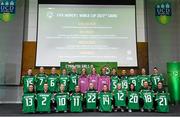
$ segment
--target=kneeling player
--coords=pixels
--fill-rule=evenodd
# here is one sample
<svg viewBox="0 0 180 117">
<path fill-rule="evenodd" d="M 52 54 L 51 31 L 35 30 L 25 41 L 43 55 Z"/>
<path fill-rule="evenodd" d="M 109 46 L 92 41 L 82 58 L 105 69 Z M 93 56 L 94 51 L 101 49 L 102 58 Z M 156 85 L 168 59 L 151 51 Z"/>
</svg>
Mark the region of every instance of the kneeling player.
<svg viewBox="0 0 180 117">
<path fill-rule="evenodd" d="M 80 91 L 80 87 L 78 86 L 75 87 L 75 92 L 71 94 L 70 99 L 70 111 L 73 112 L 82 112 L 82 107 L 83 95 Z"/>
<path fill-rule="evenodd" d="M 100 93 L 98 99 L 100 100 L 100 104 L 99 109 L 101 112 L 111 112 L 112 110 L 112 101 L 113 97 L 112 99 L 112 94 L 110 93 L 108 89 L 108 85 L 104 84 L 103 87 L 103 89 Z"/>
<path fill-rule="evenodd" d="M 60 88 L 60 92 L 57 93 L 54 98 L 55 100 L 56 108 L 56 112 L 67 112 L 67 102 L 69 98 L 69 93 L 65 92 L 65 88 L 64 84 L 61 84 L 59 88 Z"/>
<path fill-rule="evenodd" d="M 135 91 L 135 87 L 133 83 L 131 83 L 130 86 L 130 91 L 128 91 L 128 111 L 131 112 L 134 110 L 139 110 L 139 93 Z"/>
<path fill-rule="evenodd" d="M 51 101 L 52 97 L 52 94 L 48 92 L 48 85 L 46 82 L 44 85 L 44 92 L 42 93 L 38 93 L 37 96 L 37 111 L 41 113 L 43 112 L 47 112 L 50 113 L 51 111 L 51 107 L 52 99 Z"/>
<path fill-rule="evenodd" d="M 153 102 L 154 92 L 153 91 L 149 89 L 148 82 L 149 81 L 144 81 L 143 84 L 143 86 L 140 92 L 140 101 L 141 99 L 140 104 L 142 105 L 141 110 L 141 112 L 144 112 L 144 109 L 149 111 L 149 113 L 152 109 L 153 111 Z"/>
<path fill-rule="evenodd" d="M 163 90 L 163 86 L 162 82 L 158 82 L 158 92 L 157 90 L 155 101 L 157 101 L 157 112 L 169 112 L 169 104 L 170 98 L 168 93 L 164 91 L 166 90 Z"/>
<path fill-rule="evenodd" d="M 115 103 L 115 107 L 117 108 L 113 111 L 118 111 L 120 108 L 122 113 L 123 111 L 124 113 L 124 109 L 126 106 L 126 94 L 127 94 L 126 90 L 125 90 L 121 88 L 121 84 L 119 83 L 117 85 L 117 89 L 113 92 Z"/>
<path fill-rule="evenodd" d="M 28 93 L 25 93 L 22 98 L 22 103 L 23 111 L 22 109 L 23 113 L 35 113 L 35 99 L 34 86 L 31 84 L 29 84 Z"/>
<path fill-rule="evenodd" d="M 94 110 L 94 112 L 97 108 L 97 92 L 94 87 L 94 84 L 92 83 L 89 84 L 89 89 L 86 93 L 85 95 L 86 103 L 86 110 Z"/>
</svg>

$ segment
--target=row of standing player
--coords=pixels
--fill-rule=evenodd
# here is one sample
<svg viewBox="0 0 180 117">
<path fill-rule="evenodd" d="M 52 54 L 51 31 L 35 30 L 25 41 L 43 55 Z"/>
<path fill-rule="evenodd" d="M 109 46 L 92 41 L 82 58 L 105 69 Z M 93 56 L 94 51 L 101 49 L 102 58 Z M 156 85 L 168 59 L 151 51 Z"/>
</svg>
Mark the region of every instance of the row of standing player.
<svg viewBox="0 0 180 117">
<path fill-rule="evenodd" d="M 102 67 L 102 74 L 100 75 L 96 73 L 96 69 L 92 67 L 92 73 L 89 75 L 87 75 L 86 70 L 84 67 L 82 70 L 82 74 L 80 75 L 77 74 L 77 70 L 76 67 L 72 67 L 72 71 L 68 76 L 65 69 L 62 70 L 62 74 L 58 75 L 55 68 L 52 68 L 51 73 L 52 74 L 46 75 L 44 72 L 44 68 L 40 66 L 40 71 L 36 76 L 32 75 L 32 69 L 28 69 L 27 75 L 22 76 L 21 82 L 23 85 L 24 93 L 28 92 L 28 88 L 29 84 L 31 84 L 35 85 L 36 91 L 37 92 L 42 92 L 43 90 L 43 85 L 44 83 L 48 83 L 49 89 L 49 91 L 53 93 L 58 91 L 58 85 L 63 84 L 64 84 L 65 88 L 65 91 L 72 92 L 74 91 L 74 86 L 79 85 L 82 93 L 86 92 L 88 89 L 88 85 L 89 83 L 93 83 L 95 87 L 95 89 L 99 92 L 101 91 L 104 84 L 107 84 L 109 89 L 112 91 L 116 89 L 118 83 L 121 83 L 122 89 L 124 89 L 128 90 L 129 86 L 128 85 L 132 83 L 136 86 L 135 87 L 136 91 L 139 91 L 142 86 L 144 81 L 148 81 L 149 85 L 150 85 L 152 90 L 156 90 L 157 88 L 157 83 L 160 81 L 164 81 L 162 74 L 159 74 L 157 68 L 154 68 L 154 74 L 150 75 L 146 75 L 146 71 L 143 67 L 140 74 L 142 75 L 135 75 L 134 69 L 130 69 L 130 75 L 126 75 L 126 70 L 122 70 L 122 72 L 121 76 L 117 76 L 116 69 L 112 69 L 112 73 L 110 76 L 106 75 L 106 69 Z"/>
<path fill-rule="evenodd" d="M 22 98 L 23 112 L 25 113 L 46 112 L 68 112 L 66 111 L 75 112 L 83 112 L 83 109 L 87 111 L 95 111 L 99 110 L 101 112 L 110 112 L 114 111 L 116 112 L 120 110 L 123 112 L 128 108 L 128 112 L 136 111 L 141 110 L 141 112 L 144 112 L 144 110 L 151 111 L 157 110 L 159 112 L 169 112 L 169 108 L 168 104 L 169 100 L 169 95 L 165 91 L 163 87 L 162 82 L 158 82 L 158 88 L 157 92 L 154 92 L 148 88 L 148 83 L 146 80 L 143 87 L 142 87 L 140 92 L 135 91 L 134 83 L 130 84 L 130 90 L 127 91 L 122 89 L 120 83 L 117 84 L 117 89 L 113 91 L 115 92 L 110 92 L 107 85 L 105 84 L 104 83 L 102 91 L 98 93 L 95 89 L 93 83 L 89 83 L 89 90 L 84 93 L 84 94 L 80 92 L 80 87 L 78 86 L 75 87 L 75 92 L 71 93 L 65 92 L 65 88 L 63 84 L 61 84 L 59 88 L 59 92 L 53 94 L 49 92 L 48 91 L 48 85 L 46 82 L 44 85 L 44 92 L 38 93 L 36 94 L 34 91 L 34 85 L 30 84 L 28 89 L 29 89 L 28 93 L 25 93 Z"/>
</svg>

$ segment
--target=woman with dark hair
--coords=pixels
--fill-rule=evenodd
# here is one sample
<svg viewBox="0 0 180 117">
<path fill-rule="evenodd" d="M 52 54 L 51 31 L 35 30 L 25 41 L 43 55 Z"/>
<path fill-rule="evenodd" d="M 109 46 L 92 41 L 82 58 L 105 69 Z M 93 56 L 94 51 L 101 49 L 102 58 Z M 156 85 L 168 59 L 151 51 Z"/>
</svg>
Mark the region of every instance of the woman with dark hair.
<svg viewBox="0 0 180 117">
<path fill-rule="evenodd" d="M 35 104 L 36 106 L 35 98 L 34 85 L 33 84 L 29 84 L 28 91 L 28 92 L 23 95 L 22 98 L 22 107 L 23 109 L 22 108 L 23 113 L 35 113 Z"/>
<path fill-rule="evenodd" d="M 130 86 L 129 90 L 130 89 L 128 92 L 128 112 L 132 112 L 134 110 L 139 110 L 139 94 L 136 90 L 135 92 L 135 87 L 133 83 L 131 83 Z"/>
</svg>

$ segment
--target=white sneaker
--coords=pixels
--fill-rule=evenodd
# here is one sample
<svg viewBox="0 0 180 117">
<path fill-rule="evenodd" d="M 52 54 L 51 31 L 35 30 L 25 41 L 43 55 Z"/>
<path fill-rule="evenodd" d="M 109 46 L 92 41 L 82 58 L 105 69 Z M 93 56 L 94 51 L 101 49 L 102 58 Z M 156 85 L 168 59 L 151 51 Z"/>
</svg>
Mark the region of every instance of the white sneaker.
<svg viewBox="0 0 180 117">
<path fill-rule="evenodd" d="M 114 112 L 117 112 L 117 109 L 115 109 Z"/>
<path fill-rule="evenodd" d="M 124 109 L 121 108 L 121 112 L 124 112 Z"/>
<path fill-rule="evenodd" d="M 144 110 L 145 109 L 141 108 L 141 112 L 144 112 Z"/>
<path fill-rule="evenodd" d="M 132 112 L 131 108 L 130 110 L 129 108 L 128 112 Z"/>
</svg>

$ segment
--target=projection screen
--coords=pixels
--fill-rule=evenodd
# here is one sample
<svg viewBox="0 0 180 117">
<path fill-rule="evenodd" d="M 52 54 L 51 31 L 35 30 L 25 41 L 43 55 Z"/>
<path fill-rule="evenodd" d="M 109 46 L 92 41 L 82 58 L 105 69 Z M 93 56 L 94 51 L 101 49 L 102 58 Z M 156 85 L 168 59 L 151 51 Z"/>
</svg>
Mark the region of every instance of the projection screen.
<svg viewBox="0 0 180 117">
<path fill-rule="evenodd" d="M 137 66 L 136 33 L 136 22 L 135 5 L 79 5 L 57 4 L 39 4 L 38 18 L 37 39 L 36 65 L 37 66 L 60 66 L 60 62 L 118 62 L 118 67 L 124 67 Z"/>
</svg>

